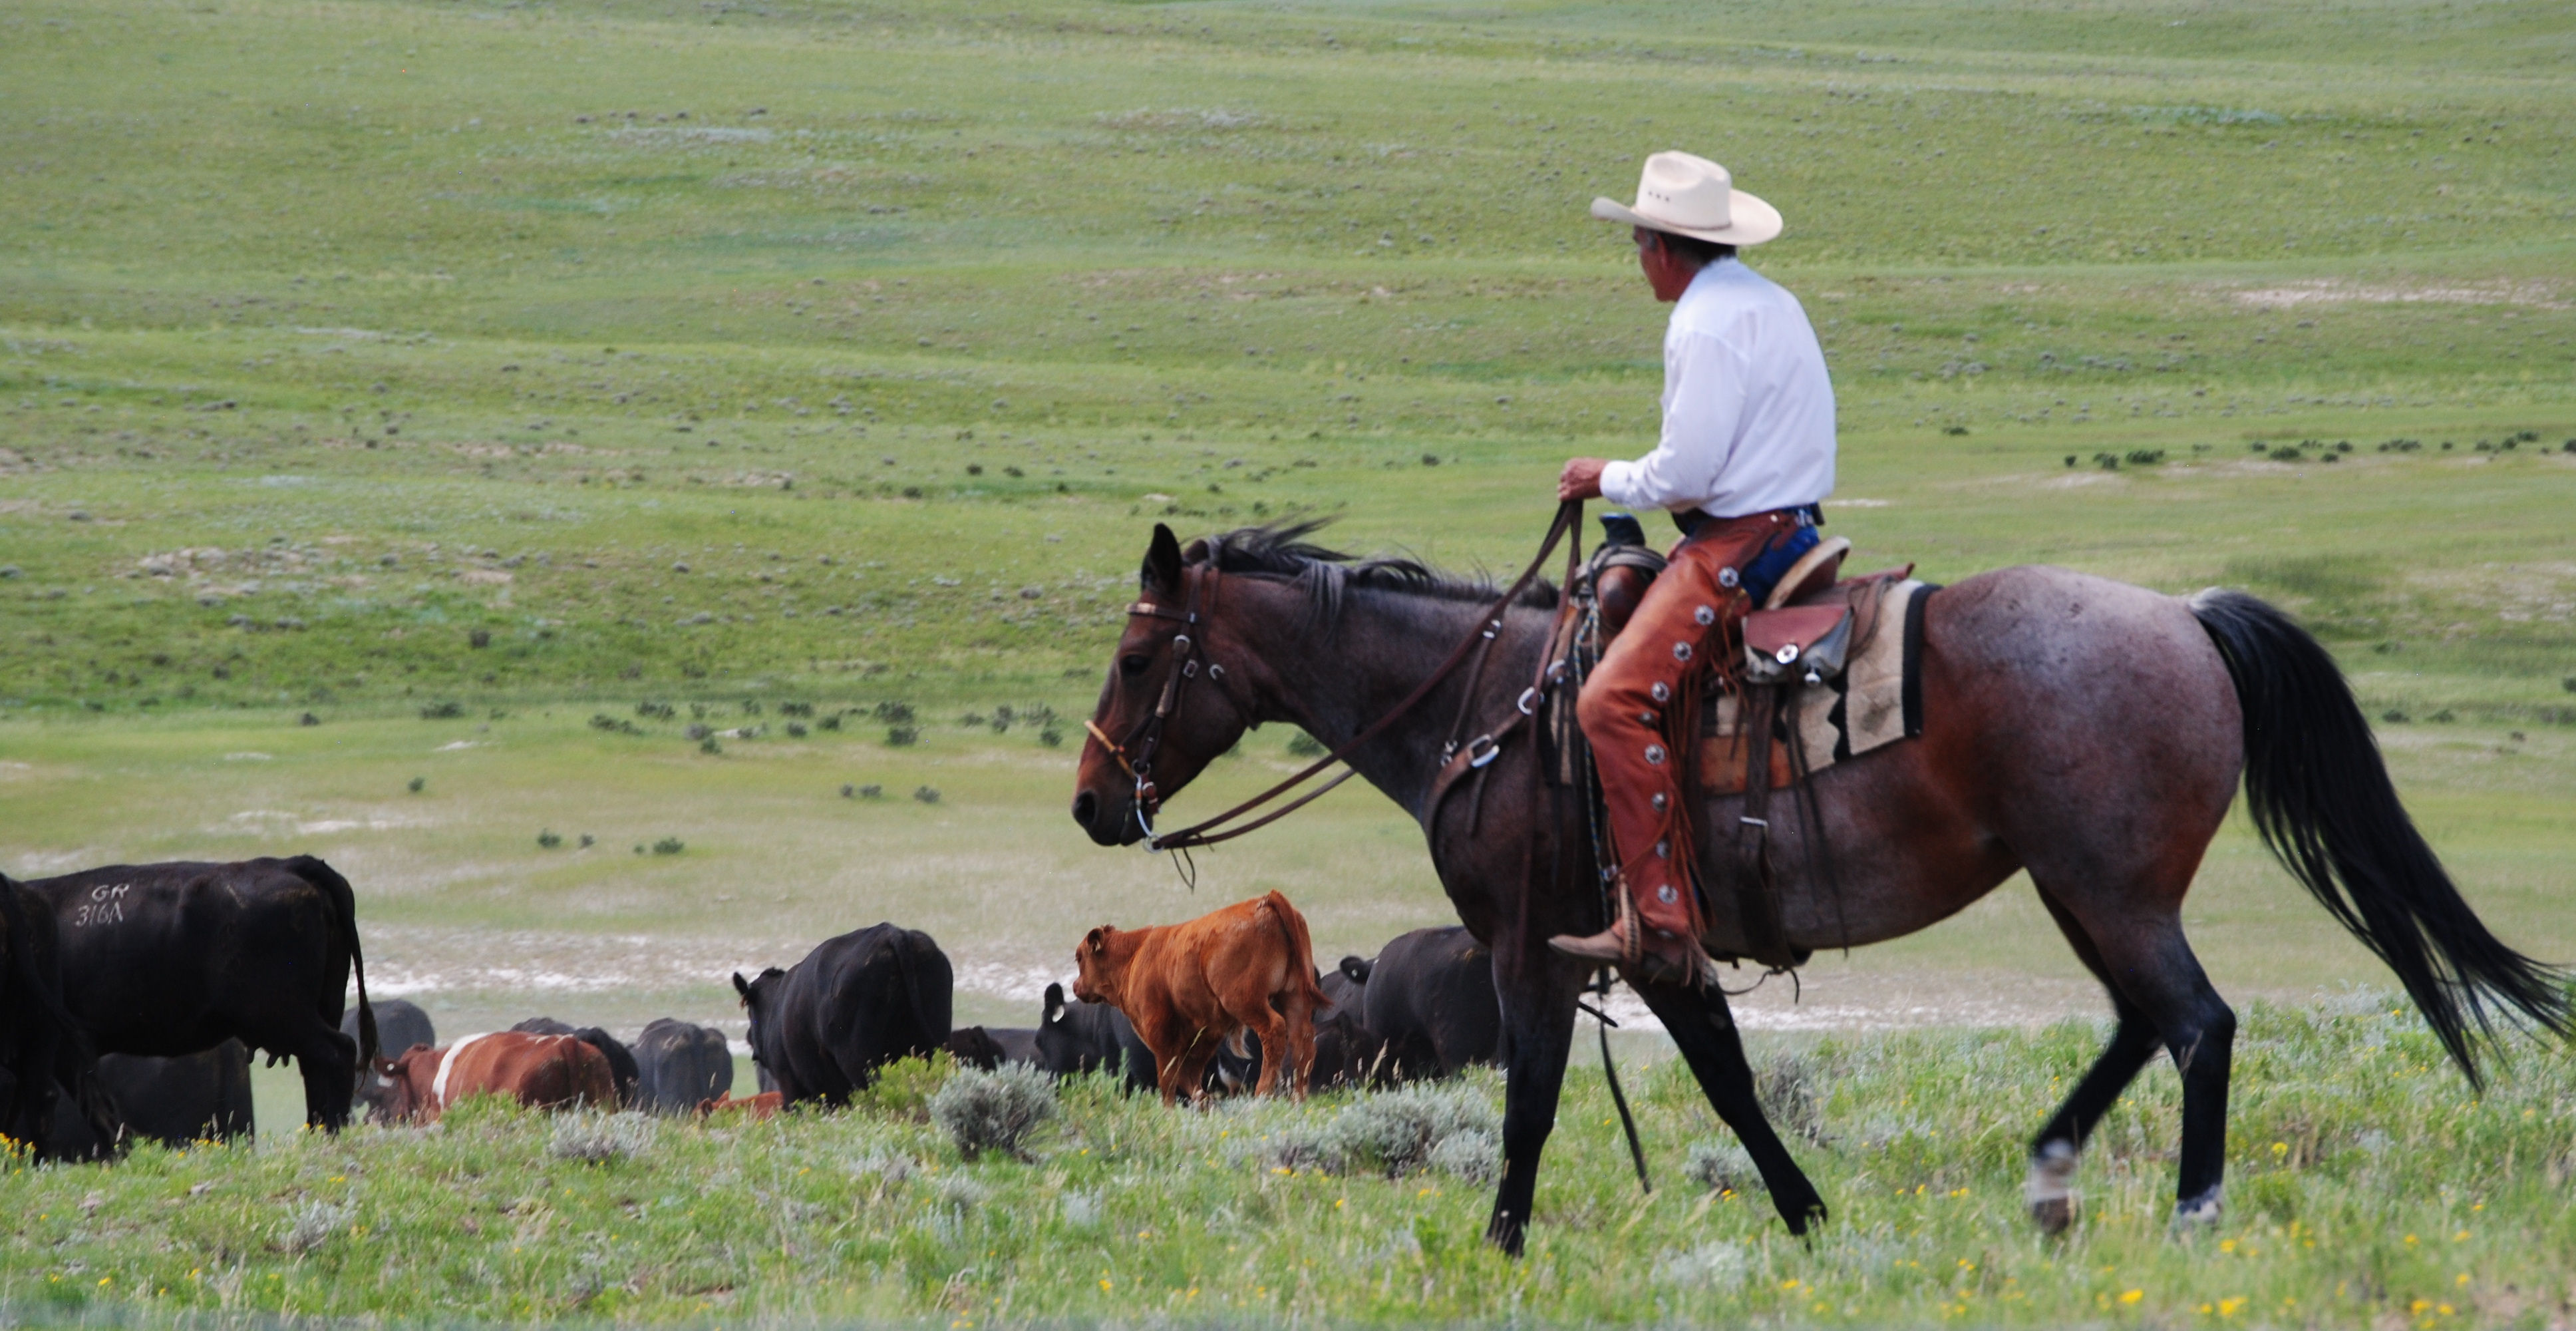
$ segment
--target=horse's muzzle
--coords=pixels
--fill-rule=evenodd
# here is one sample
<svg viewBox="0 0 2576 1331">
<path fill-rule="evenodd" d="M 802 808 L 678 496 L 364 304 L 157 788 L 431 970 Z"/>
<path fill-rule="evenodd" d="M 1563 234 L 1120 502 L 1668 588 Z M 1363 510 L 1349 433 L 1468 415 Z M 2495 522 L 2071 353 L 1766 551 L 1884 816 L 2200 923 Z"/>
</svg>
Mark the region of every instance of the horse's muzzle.
<svg viewBox="0 0 2576 1331">
<path fill-rule="evenodd" d="M 1122 846 L 1141 839 L 1142 832 L 1125 808 L 1129 801 L 1114 798 L 1106 799 L 1086 788 L 1077 792 L 1071 804 L 1071 815 L 1096 844 L 1103 846 Z"/>
</svg>

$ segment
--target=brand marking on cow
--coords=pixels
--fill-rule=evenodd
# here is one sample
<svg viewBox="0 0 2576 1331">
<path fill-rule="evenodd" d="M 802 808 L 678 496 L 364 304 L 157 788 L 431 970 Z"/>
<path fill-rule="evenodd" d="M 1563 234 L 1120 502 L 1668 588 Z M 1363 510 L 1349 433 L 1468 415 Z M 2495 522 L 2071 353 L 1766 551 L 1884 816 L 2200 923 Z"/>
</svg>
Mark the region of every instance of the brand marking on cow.
<svg viewBox="0 0 2576 1331">
<path fill-rule="evenodd" d="M 124 918 L 123 901 L 131 889 L 131 884 L 119 883 L 91 888 L 87 899 L 75 909 L 72 922 L 74 927 L 83 928 L 95 925 L 121 923 Z"/>
</svg>

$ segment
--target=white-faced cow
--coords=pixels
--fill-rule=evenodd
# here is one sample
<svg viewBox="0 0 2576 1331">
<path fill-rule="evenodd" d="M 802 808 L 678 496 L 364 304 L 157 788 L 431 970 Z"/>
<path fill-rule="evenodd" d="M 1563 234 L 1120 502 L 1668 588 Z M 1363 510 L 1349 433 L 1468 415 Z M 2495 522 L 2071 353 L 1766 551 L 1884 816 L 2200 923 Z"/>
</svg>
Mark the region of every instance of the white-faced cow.
<svg viewBox="0 0 2576 1331">
<path fill-rule="evenodd" d="M 883 923 L 827 940 L 789 971 L 768 968 L 752 981 L 736 973 L 732 979 L 750 1018 L 748 1036 L 756 1063 L 773 1079 L 786 1104 L 818 1099 L 837 1106 L 872 1082 L 877 1068 L 900 1057 L 927 1056 L 941 1047 L 951 1031 L 954 969 L 928 934 Z"/>
<path fill-rule="evenodd" d="M 607 1059 L 592 1043 L 573 1037 L 519 1032 L 472 1034 L 445 1048 L 414 1047 L 399 1058 L 376 1060 L 379 1092 L 371 1104 L 372 1116 L 382 1123 L 435 1123 L 450 1106 L 473 1094 L 505 1095 L 532 1109 L 614 1108 L 616 1095 Z"/>
<path fill-rule="evenodd" d="M 241 862 L 111 866 L 26 883 L 27 890 L 50 907 L 58 936 L 63 1001 L 100 1053 L 174 1057 L 198 1054 L 232 1038 L 276 1058 L 295 1058 L 305 1087 L 308 1124 L 335 1131 L 348 1121 L 359 1059 L 376 1057 L 377 1033 L 365 991 L 353 892 L 347 881 L 317 858 L 302 856 Z M 354 1041 L 338 1030 L 354 971 L 359 1031 Z"/>
<path fill-rule="evenodd" d="M 437 1042 L 434 1024 L 424 1009 L 406 999 L 396 998 L 371 1003 L 381 1051 L 396 1058 L 414 1046 L 435 1046 Z M 352 1102 L 359 1108 L 382 1100 L 381 1076 L 372 1064 L 361 1063 Z M 359 1010 L 351 1007 L 342 1017 L 339 1030 L 355 1044 L 359 1034 Z"/>
<path fill-rule="evenodd" d="M 695 1112 L 701 1103 L 726 1097 L 733 1085 L 734 1067 L 730 1046 L 720 1030 L 664 1017 L 646 1025 L 632 1048 L 638 1068 L 637 1106 L 652 1112 L 677 1115 Z"/>
</svg>

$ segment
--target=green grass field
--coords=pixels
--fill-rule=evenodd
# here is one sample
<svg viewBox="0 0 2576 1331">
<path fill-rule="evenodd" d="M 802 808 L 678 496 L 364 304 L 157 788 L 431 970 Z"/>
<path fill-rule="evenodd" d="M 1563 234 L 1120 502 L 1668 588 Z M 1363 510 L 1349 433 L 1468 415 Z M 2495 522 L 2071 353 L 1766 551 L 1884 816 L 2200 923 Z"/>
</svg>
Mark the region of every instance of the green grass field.
<svg viewBox="0 0 2576 1331">
<path fill-rule="evenodd" d="M 1374 793 L 1347 790 L 1271 833 L 1206 856 L 1195 897 L 1157 860 L 1093 849 L 1062 815 L 1074 753 L 1151 520 L 1189 533 L 1301 514 L 1335 515 L 1338 542 L 1494 570 L 1527 557 L 1565 455 L 1641 453 L 1653 437 L 1661 323 L 1620 233 L 1583 215 L 1665 146 L 1714 155 L 1790 222 L 1752 261 L 1803 298 L 1834 366 L 1844 433 L 1833 530 L 1936 581 L 2043 560 L 2178 591 L 2227 582 L 2289 605 L 2345 660 L 2415 815 L 2496 930 L 2540 956 L 2576 958 L 2576 168 L 2576 23 L 2522 3 L 1327 4 L 24 1 L 0 9 L 0 869 L 22 877 L 124 859 L 320 853 L 358 884 L 373 978 L 464 1032 L 540 1012 L 631 1028 L 661 1013 L 734 1021 L 725 975 L 885 917 L 928 928 L 959 962 L 959 1020 L 1022 1024 L 1084 927 L 1174 918 L 1276 887 L 1299 901 L 1331 956 L 1450 918 L 1414 829 Z M 2012 886 L 1938 930 L 1811 968 L 1801 1005 L 1769 988 L 1741 1005 L 1769 1050 L 1827 1056 L 1850 1127 L 1809 1155 L 1849 1222 L 1803 1250 L 1743 1202 L 1633 1201 L 1595 1103 L 1567 1114 L 1526 1266 L 1475 1250 L 1476 1187 L 1277 1178 L 1246 1162 L 1171 1176 L 1241 1112 L 1183 1121 L 1080 1097 L 1047 1163 L 970 1169 L 995 1205 L 853 1178 L 853 1153 L 942 1159 L 920 1129 L 872 1117 L 716 1135 L 667 1128 L 639 1160 L 563 1175 L 567 1201 L 469 1226 L 422 1210 L 475 1170 L 517 1198 L 548 1129 L 497 1119 L 456 1140 L 294 1141 L 265 1079 L 262 1148 L 12 1177 L 5 1299 L 129 1299 L 410 1316 L 1114 1316 L 1205 1280 L 1204 1310 L 1351 1318 L 2192 1321 L 2544 1323 L 2563 1316 L 2564 1054 L 2538 1054 L 2484 1103 L 2440 1070 L 2380 1085 L 2338 992 L 2387 979 L 2231 825 L 2186 916 L 2222 992 L 2285 1002 L 2241 1066 L 2236 1240 L 2261 1263 L 2162 1233 L 2171 1074 L 2142 1080 L 2109 1212 L 2058 1246 L 2019 1227 L 2014 1156 L 2090 1031 L 2004 1035 L 2099 1005 L 2032 898 Z M 367 1178 L 354 1228 L 298 1257 L 273 1247 L 283 1213 Z M 1286 768 L 1285 735 L 1261 732 L 1175 809 L 1212 809 Z M 1891 1163 L 1868 1120 L 1916 1085 L 1941 1142 Z M 1666 1160 L 1710 1132 L 1664 1070 L 1648 1133 Z M 743 1202 L 700 1252 L 712 1215 L 621 1230 L 623 1204 Z M 1068 1187 L 1102 1201 L 1137 1241 L 1049 1229 Z M 2453 1267 L 2399 1243 L 2465 1228 L 2471 1285 L 2440 1313 Z M 1108 1134 L 1149 1142 L 1110 1167 L 1064 1158 Z M 2273 1139 L 2325 1171 L 2265 1184 Z M 1183 1244 L 1153 1215 L 1232 1216 Z M 217 1179 L 223 1212 L 187 1202 L 177 1179 Z M 1277 1247 L 1220 1256 L 1230 1225 Z M 1342 1187 L 1371 1228 L 1336 1229 Z"/>
<path fill-rule="evenodd" d="M 602 1129 L 481 1108 L 438 1125 L 172 1154 L 154 1147 L 115 1167 L 17 1173 L 0 1292 L 37 1323 L 127 1309 L 425 1320 L 949 1323 L 1411 1321 L 1682 1324 L 2548 1327 L 2571 1287 L 2569 1078 L 2564 1060 L 2539 1061 L 2485 1099 L 2470 1097 L 2418 1022 L 2359 1001 L 2331 1013 L 2255 1008 L 2238 1047 L 2230 1216 L 2210 1231 L 2168 1231 L 2177 1097 L 2170 1074 L 2150 1075 L 2106 1120 L 2081 1177 L 2082 1219 L 2065 1240 L 2041 1240 L 2020 1213 L 2022 1138 L 2094 1052 L 2094 1025 L 1823 1040 L 1762 1061 L 1772 1109 L 1836 1212 L 1811 1244 L 1790 1239 L 1685 1072 L 1672 1060 L 1626 1066 L 1658 1188 L 1639 1193 L 1599 1073 L 1580 1059 L 1555 1136 L 1527 1259 L 1508 1262 L 1479 1242 L 1488 1202 L 1472 1148 L 1390 1177 L 1367 1156 L 1333 1174 L 1281 1149 L 1328 1133 L 1354 1103 L 1342 1095 L 1178 1114 L 1090 1083 L 1069 1085 L 1023 1161 L 989 1153 L 970 1162 L 917 1109 L 930 1078 L 892 1077 L 866 1109 L 735 1127 L 637 1123 L 617 1159 L 585 1164 L 578 1148 Z M 1499 1098 L 1499 1077 L 1481 1073 L 1458 1091 L 1473 1107 Z"/>
</svg>

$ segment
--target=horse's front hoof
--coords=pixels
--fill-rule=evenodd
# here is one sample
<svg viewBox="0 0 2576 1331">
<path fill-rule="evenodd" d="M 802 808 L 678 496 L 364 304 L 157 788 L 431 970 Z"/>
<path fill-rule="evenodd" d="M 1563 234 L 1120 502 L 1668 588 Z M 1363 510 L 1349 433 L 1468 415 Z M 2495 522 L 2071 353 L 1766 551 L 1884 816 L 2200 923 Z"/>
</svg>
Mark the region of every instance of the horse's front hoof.
<svg viewBox="0 0 2576 1331">
<path fill-rule="evenodd" d="M 2173 1217 L 2173 1228 L 2178 1231 L 2211 1228 L 2219 1223 L 2223 1211 L 2221 1188 L 2214 1185 L 2200 1196 L 2178 1202 Z"/>
<path fill-rule="evenodd" d="M 2075 1200 L 2071 1189 L 2080 1153 L 2070 1141 L 2054 1140 L 2044 1144 L 2032 1155 L 2026 1186 L 2026 1203 L 2033 1220 L 2044 1234 L 2052 1236 L 2060 1234 L 2070 1227 L 2075 1215 Z"/>
</svg>

